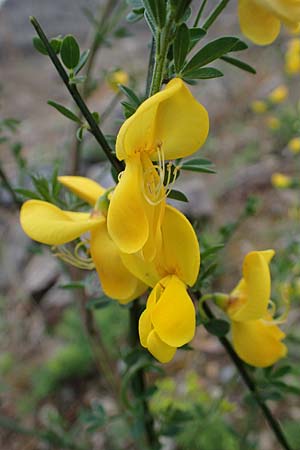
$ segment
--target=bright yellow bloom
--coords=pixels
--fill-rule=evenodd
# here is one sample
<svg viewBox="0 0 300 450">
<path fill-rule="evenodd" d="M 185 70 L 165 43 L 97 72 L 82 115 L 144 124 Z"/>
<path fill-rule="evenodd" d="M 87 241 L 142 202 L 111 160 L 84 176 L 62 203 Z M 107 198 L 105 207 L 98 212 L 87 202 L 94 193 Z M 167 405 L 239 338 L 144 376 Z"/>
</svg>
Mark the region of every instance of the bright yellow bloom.
<svg viewBox="0 0 300 450">
<path fill-rule="evenodd" d="M 207 138 L 209 126 L 208 114 L 204 107 L 196 101 L 181 79 L 173 79 L 167 85 L 165 89 L 143 102 L 137 110 L 122 126 L 117 137 L 116 152 L 119 160 L 125 160 L 126 167 L 112 196 L 108 216 L 108 230 L 113 240 L 124 253 L 134 253 L 142 250 L 145 259 L 150 260 L 155 257 L 155 249 L 159 248 L 160 236 L 160 227 L 164 212 L 166 192 L 174 177 L 171 172 L 171 167 L 165 164 L 165 159 L 175 159 L 190 155 L 201 147 Z"/>
<path fill-rule="evenodd" d="M 269 95 L 268 97 L 271 102 L 274 103 L 281 103 L 285 101 L 288 95 L 288 88 L 284 85 L 280 85 L 272 91 Z"/>
<path fill-rule="evenodd" d="M 274 173 L 271 178 L 272 185 L 277 188 L 287 188 L 291 186 L 292 178 L 281 173 Z"/>
<path fill-rule="evenodd" d="M 107 78 L 108 83 L 112 90 L 116 92 L 116 93 L 119 92 L 119 84 L 127 86 L 129 79 L 128 73 L 123 70 L 119 69 L 109 74 Z"/>
<path fill-rule="evenodd" d="M 267 111 L 267 106 L 266 102 L 259 100 L 257 100 L 252 102 L 251 107 L 254 113 L 261 114 Z"/>
<path fill-rule="evenodd" d="M 288 49 L 285 55 L 285 70 L 289 75 L 293 75 L 300 72 L 300 39 L 298 38 L 294 38 L 289 41 L 288 45 Z"/>
<path fill-rule="evenodd" d="M 245 36 L 258 45 L 266 45 L 272 43 L 277 37 L 280 31 L 281 23 L 282 23 L 291 30 L 294 31 L 299 28 L 300 20 L 300 0 L 238 0 L 238 12 L 241 29 Z"/>
<path fill-rule="evenodd" d="M 288 148 L 292 153 L 296 154 L 300 152 L 300 137 L 296 137 L 292 139 L 288 142 Z"/>
<path fill-rule="evenodd" d="M 122 261 L 119 250 L 111 239 L 107 231 L 106 212 L 98 210 L 97 201 L 106 194 L 105 189 L 95 182 L 87 178 L 75 176 L 64 176 L 58 178 L 61 183 L 92 206 L 92 212 L 71 212 L 62 210 L 51 203 L 38 200 L 30 200 L 24 203 L 21 209 L 20 219 L 23 230 L 31 238 L 39 242 L 53 246 L 60 246 L 78 238 L 86 232 L 90 232 L 90 253 L 100 279 L 103 290 L 109 297 L 116 299 L 122 303 L 127 303 L 146 291 L 146 286 L 142 283 L 127 270 Z M 64 258 L 73 260 L 75 264 L 80 255 L 71 256 Z"/>
<path fill-rule="evenodd" d="M 254 251 L 247 254 L 244 260 L 243 267 L 243 277 L 229 296 L 229 300 L 225 308 L 226 312 L 231 320 L 232 328 L 233 345 L 240 358 L 249 364 L 258 367 L 266 367 L 273 364 L 279 359 L 285 356 L 287 352 L 286 346 L 281 342 L 285 335 L 276 324 L 276 322 L 268 310 L 268 306 L 270 302 L 271 284 L 269 266 L 270 261 L 274 254 L 274 250 L 268 250 L 264 251 Z"/>
<path fill-rule="evenodd" d="M 198 241 L 193 228 L 185 216 L 171 206 L 167 206 L 162 224 L 162 245 L 153 262 L 147 262 L 137 255 L 123 254 L 123 262 L 134 275 L 153 288 L 147 302 L 146 308 L 140 317 L 139 326 L 139 331 L 141 343 L 156 358 L 163 363 L 170 361 L 173 357 L 177 348 L 187 343 L 193 338 L 195 331 L 195 310 L 192 301 L 187 292 L 187 285 L 192 286 L 197 278 L 200 265 L 200 253 Z"/>
<path fill-rule="evenodd" d="M 281 124 L 279 119 L 275 116 L 270 116 L 266 118 L 266 123 L 269 129 L 270 128 L 272 130 L 277 130 L 279 129 Z"/>
</svg>

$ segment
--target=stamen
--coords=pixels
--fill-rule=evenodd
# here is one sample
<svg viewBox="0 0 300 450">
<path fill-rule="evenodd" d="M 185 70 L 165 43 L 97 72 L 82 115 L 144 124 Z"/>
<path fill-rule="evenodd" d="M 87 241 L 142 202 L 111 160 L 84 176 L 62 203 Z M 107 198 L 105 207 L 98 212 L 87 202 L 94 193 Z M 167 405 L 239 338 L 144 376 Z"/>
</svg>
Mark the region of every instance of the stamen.
<svg viewBox="0 0 300 450">
<path fill-rule="evenodd" d="M 171 162 L 166 165 L 164 154 L 161 143 L 158 144 L 156 152 L 157 156 L 157 163 L 154 165 L 150 159 L 142 160 L 143 165 L 144 163 L 143 171 L 142 192 L 148 203 L 152 205 L 157 205 L 166 198 L 169 194 L 177 177 L 179 168 L 173 166 Z"/>
<path fill-rule="evenodd" d="M 57 247 L 55 246 L 51 248 L 53 255 L 57 257 L 63 261 L 75 267 L 82 269 L 88 270 L 92 270 L 96 267 L 92 259 L 92 258 L 86 256 L 87 251 L 86 246 L 86 242 L 80 241 L 75 247 L 74 252 L 70 251 L 65 245 L 59 246 Z M 81 256 L 82 251 L 84 252 L 84 256 Z"/>
<path fill-rule="evenodd" d="M 277 318 L 276 319 L 268 320 L 262 319 L 263 323 L 268 326 L 277 325 L 279 325 L 285 322 L 286 322 L 290 309 L 290 288 L 289 286 L 286 282 L 281 288 L 281 297 L 283 301 L 284 306 L 284 310 L 282 314 Z M 272 317 L 275 315 L 276 311 L 276 307 L 275 303 L 271 300 L 270 299 L 269 303 L 271 307 L 271 311 L 270 312 Z"/>
</svg>

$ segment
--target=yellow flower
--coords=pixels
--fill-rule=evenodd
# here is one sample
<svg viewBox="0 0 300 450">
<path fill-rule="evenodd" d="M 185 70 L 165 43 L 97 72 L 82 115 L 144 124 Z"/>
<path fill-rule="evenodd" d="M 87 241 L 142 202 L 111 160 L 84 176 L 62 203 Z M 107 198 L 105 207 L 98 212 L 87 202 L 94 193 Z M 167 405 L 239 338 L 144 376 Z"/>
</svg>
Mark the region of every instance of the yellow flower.
<svg viewBox="0 0 300 450">
<path fill-rule="evenodd" d="M 285 69 L 286 73 L 292 75 L 300 72 L 300 39 L 298 38 L 294 38 L 289 41 L 287 51 L 285 55 Z"/>
<path fill-rule="evenodd" d="M 280 120 L 275 116 L 270 116 L 266 118 L 266 123 L 269 129 L 270 128 L 272 130 L 278 130 L 280 127 Z"/>
<path fill-rule="evenodd" d="M 141 343 L 156 358 L 163 363 L 170 361 L 173 357 L 177 348 L 187 343 L 193 338 L 195 331 L 195 310 L 192 301 L 187 292 L 187 285 L 192 286 L 197 278 L 200 265 L 200 253 L 198 241 L 193 228 L 185 216 L 167 204 L 162 225 L 162 245 L 153 262 L 148 262 L 135 255 L 123 254 L 123 261 L 126 266 L 134 275 L 153 288 L 147 302 L 146 308 L 140 317 L 139 326 L 139 331 Z"/>
<path fill-rule="evenodd" d="M 119 84 L 127 86 L 129 79 L 128 73 L 123 70 L 116 70 L 108 75 L 107 77 L 107 81 L 109 85 L 114 92 L 119 92 Z"/>
<path fill-rule="evenodd" d="M 106 193 L 105 189 L 95 182 L 87 178 L 75 176 L 63 176 L 58 178 L 61 183 L 92 206 L 92 212 L 71 212 L 62 210 L 51 203 L 38 200 L 30 200 L 24 203 L 21 209 L 20 220 L 24 232 L 31 238 L 39 242 L 53 246 L 60 246 L 80 237 L 83 233 L 90 232 L 90 252 L 104 291 L 110 297 L 116 299 L 123 303 L 127 303 L 143 293 L 146 289 L 145 285 L 138 280 L 127 270 L 122 261 L 119 250 L 109 236 L 107 229 L 106 213 L 97 209 L 97 201 Z M 76 256 L 66 256 L 66 260 L 70 259 L 76 263 Z"/>
<path fill-rule="evenodd" d="M 277 188 L 286 188 L 290 187 L 292 181 L 291 177 L 285 175 L 281 173 L 274 173 L 271 178 L 272 185 Z"/>
<path fill-rule="evenodd" d="M 247 254 L 244 260 L 243 267 L 243 277 L 230 295 L 228 304 L 225 308 L 232 324 L 232 331 L 233 345 L 240 358 L 249 364 L 258 367 L 266 367 L 273 364 L 279 359 L 285 356 L 287 352 L 286 346 L 281 342 L 285 335 L 276 324 L 276 320 L 273 320 L 271 313 L 267 310 L 270 300 L 271 282 L 270 277 L 269 264 L 274 254 L 274 250 L 267 250 L 265 251 L 254 251 Z"/>
<path fill-rule="evenodd" d="M 266 45 L 272 43 L 277 37 L 280 31 L 281 22 L 291 30 L 294 31 L 298 30 L 300 21 L 300 0 L 238 0 L 238 12 L 241 29 L 244 35 L 258 45 Z"/>
<path fill-rule="evenodd" d="M 126 167 L 112 196 L 108 216 L 108 230 L 113 240 L 124 253 L 134 253 L 142 250 L 144 257 L 149 260 L 155 257 L 155 247 L 159 248 L 160 234 L 160 227 L 164 212 L 166 192 L 174 177 L 170 165 L 165 165 L 165 160 L 180 158 L 191 154 L 199 149 L 206 140 L 209 126 L 208 114 L 204 107 L 196 101 L 181 79 L 174 79 L 169 82 L 164 90 L 144 101 L 137 110 L 122 126 L 118 134 L 116 145 L 116 152 L 119 160 L 125 160 Z"/>
<path fill-rule="evenodd" d="M 300 152 L 300 137 L 296 137 L 292 139 L 288 142 L 288 148 L 292 153 L 296 153 L 295 154 Z"/>
<path fill-rule="evenodd" d="M 274 103 L 282 103 L 287 98 L 288 94 L 288 90 L 286 86 L 284 85 L 280 85 L 272 91 L 269 95 L 268 97 L 271 102 Z"/>
<path fill-rule="evenodd" d="M 252 102 L 251 107 L 253 111 L 254 112 L 258 114 L 262 114 L 262 113 L 266 112 L 267 108 L 267 104 L 263 101 L 257 100 Z"/>
</svg>

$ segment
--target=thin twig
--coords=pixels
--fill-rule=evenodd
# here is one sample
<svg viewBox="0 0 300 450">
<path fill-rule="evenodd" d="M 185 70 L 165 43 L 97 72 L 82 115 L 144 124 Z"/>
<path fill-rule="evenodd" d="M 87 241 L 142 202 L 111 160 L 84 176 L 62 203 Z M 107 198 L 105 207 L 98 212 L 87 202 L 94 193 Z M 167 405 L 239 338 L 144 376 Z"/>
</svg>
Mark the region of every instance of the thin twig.
<svg viewBox="0 0 300 450">
<path fill-rule="evenodd" d="M 42 41 L 47 51 L 49 56 L 63 81 L 75 102 L 88 123 L 90 127 L 89 131 L 92 133 L 104 152 L 106 156 L 117 171 L 119 172 L 123 170 L 123 163 L 117 160 L 110 147 L 108 143 L 89 109 L 78 91 L 77 87 L 69 82 L 69 77 L 57 56 L 53 50 L 46 36 L 36 18 L 30 16 L 30 21 L 35 29 L 38 35 Z"/>
<path fill-rule="evenodd" d="M 220 337 L 218 338 L 222 345 L 225 349 L 231 360 L 237 369 L 244 382 L 253 396 L 253 397 L 260 408 L 265 418 L 275 435 L 278 441 L 281 445 L 283 449 L 288 450 L 292 450 L 292 449 L 287 441 L 282 429 L 278 421 L 273 415 L 271 411 L 265 402 L 261 398 L 257 389 L 255 382 L 249 374 L 242 360 L 238 356 L 234 350 L 231 344 L 226 337 Z M 203 308 L 205 312 L 209 318 L 215 318 L 215 317 L 208 305 L 204 303 Z"/>
<path fill-rule="evenodd" d="M 145 379 L 145 373 L 143 369 L 139 369 L 136 374 L 132 381 L 132 389 L 134 394 L 137 399 L 142 399 L 144 419 L 145 429 L 148 444 L 150 449 L 153 450 L 159 448 L 159 444 L 158 439 L 156 433 L 154 429 L 154 423 L 153 418 L 150 412 L 148 403 L 145 397 L 146 384 Z M 129 341 L 131 348 L 135 348 L 140 345 L 139 340 L 138 324 L 140 315 L 140 308 L 139 301 L 137 298 L 132 304 L 129 310 Z"/>
<path fill-rule="evenodd" d="M 2 183 L 5 189 L 9 192 L 11 196 L 13 201 L 18 208 L 20 207 L 22 203 L 17 196 L 9 180 L 1 166 L 0 164 L 0 177 L 2 181 Z"/>
</svg>

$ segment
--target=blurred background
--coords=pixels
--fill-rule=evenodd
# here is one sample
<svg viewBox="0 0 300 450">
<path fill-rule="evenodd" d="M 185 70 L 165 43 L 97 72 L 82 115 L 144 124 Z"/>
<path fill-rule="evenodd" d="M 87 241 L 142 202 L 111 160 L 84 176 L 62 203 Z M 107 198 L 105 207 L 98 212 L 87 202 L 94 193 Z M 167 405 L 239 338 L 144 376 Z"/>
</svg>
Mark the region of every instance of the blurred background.
<svg viewBox="0 0 300 450">
<path fill-rule="evenodd" d="M 69 270 L 45 247 L 31 242 L 20 229 L 18 206 L 27 196 L 11 193 L 9 187 L 33 190 L 31 174 L 50 178 L 55 167 L 59 167 L 59 174 L 70 173 L 70 149 L 74 144 L 76 128 L 46 102 L 50 99 L 74 109 L 71 99 L 49 59 L 36 51 L 32 44 L 34 31 L 28 19 L 31 14 L 37 17 L 48 36 L 74 34 L 83 49 L 90 48 L 93 36 L 93 18 L 98 16 L 104 1 L 90 0 L 8 0 L 0 2 L 0 119 L 1 143 L 0 166 L 2 174 L 0 185 L 0 253 L 1 263 L 0 288 L 0 449 L 7 450 L 78 448 L 109 449 L 132 448 L 126 425 L 118 421 L 112 427 L 101 423 L 102 415 L 115 413 L 115 403 L 95 365 L 78 313 L 80 293 L 83 289 L 92 309 L 96 307 L 97 322 L 103 339 L 102 344 L 115 360 L 126 346 L 127 310 L 112 302 L 100 308 L 94 300 L 102 296 L 95 276 L 84 273 L 84 285 L 77 290 Z M 240 278 L 242 257 L 249 251 L 274 248 L 278 254 L 272 268 L 274 279 L 274 299 L 280 303 L 283 286 L 289 285 L 292 308 L 288 324 L 290 359 L 296 367 L 299 363 L 299 293 L 300 289 L 299 194 L 300 122 L 299 117 L 300 69 L 289 70 L 287 53 L 299 38 L 284 31 L 272 46 L 258 47 L 251 44 L 241 57 L 258 71 L 256 75 L 241 71 L 222 61 L 216 65 L 226 76 L 217 79 L 203 80 L 191 88 L 195 96 L 209 111 L 211 126 L 209 139 L 198 154 L 214 162 L 218 174 L 195 174 L 186 171 L 175 186 L 186 193 L 191 203 L 176 202 L 198 229 L 203 246 L 226 242 L 225 248 L 218 253 L 218 267 L 205 279 L 206 285 L 225 292 L 230 291 Z M 158 414 L 171 401 L 188 408 L 191 397 L 196 398 L 203 415 L 202 420 L 187 426 L 176 440 L 166 436 L 165 449 L 243 450 L 248 449 L 275 450 L 273 438 L 245 394 L 244 386 L 236 381 L 235 371 L 218 342 L 201 327 L 192 345 L 198 352 L 180 352 L 166 368 L 169 379 L 159 385 L 152 409 Z M 129 9 L 124 8 L 123 18 L 117 28 L 123 31 L 109 37 L 97 53 L 92 75 L 95 85 L 87 100 L 93 111 L 109 113 L 102 125 L 105 134 L 115 135 L 123 119 L 121 107 L 115 100 L 124 100 L 107 82 L 108 74 L 119 68 L 129 74 L 129 85 L 143 95 L 151 36 L 144 20 L 133 24 L 125 19 Z M 295 390 L 273 400 L 274 411 L 283 422 L 296 449 L 300 447 L 299 370 L 291 375 Z M 79 172 L 108 186 L 112 184 L 110 172 L 95 141 L 87 137 L 84 141 Z M 210 39 L 223 35 L 240 35 L 235 2 L 230 2 L 224 13 L 211 28 Z M 52 440 L 31 431 L 41 428 L 52 432 Z M 283 183 L 271 177 L 277 171 L 291 177 Z M 99 424 L 91 436 L 91 420 Z M 210 0 L 207 12 L 218 2 Z M 256 371 L 264 383 L 265 374 Z"/>
</svg>

